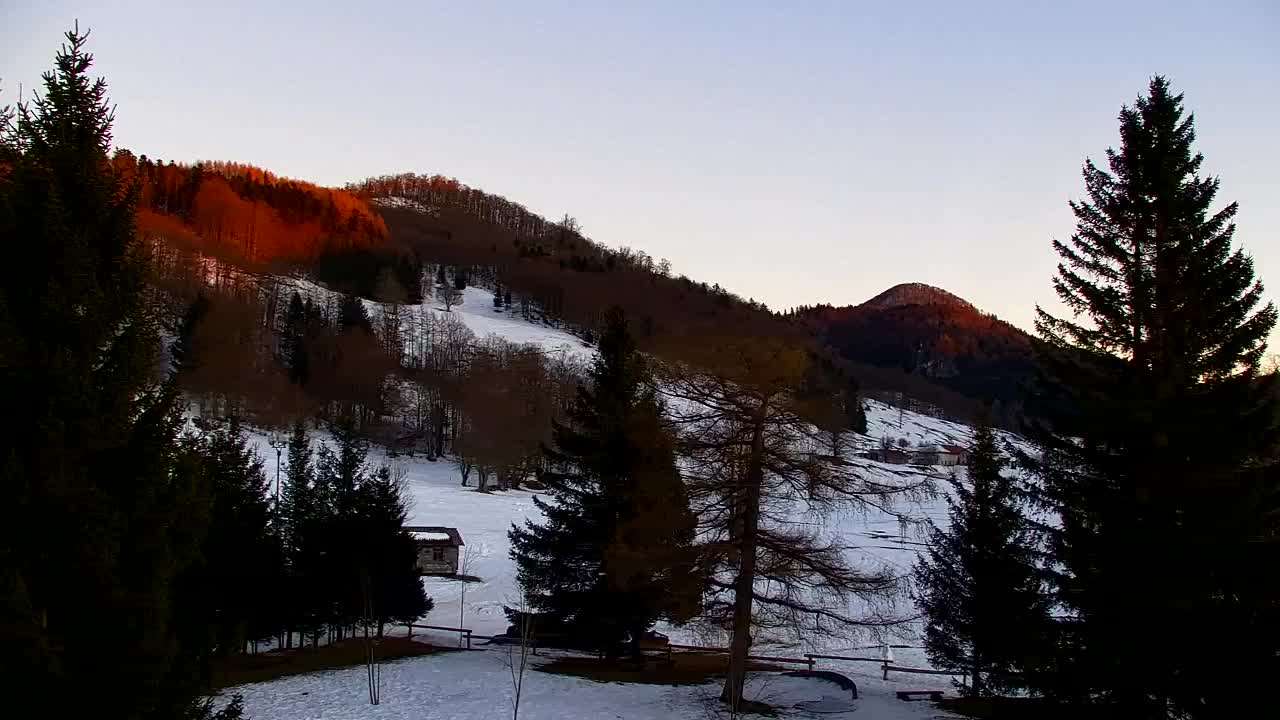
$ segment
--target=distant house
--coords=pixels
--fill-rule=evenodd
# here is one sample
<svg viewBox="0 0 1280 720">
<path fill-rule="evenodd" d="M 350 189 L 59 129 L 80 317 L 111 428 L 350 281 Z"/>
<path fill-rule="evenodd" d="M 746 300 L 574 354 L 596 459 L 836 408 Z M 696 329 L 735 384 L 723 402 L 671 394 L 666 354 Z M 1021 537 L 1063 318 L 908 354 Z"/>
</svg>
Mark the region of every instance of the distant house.
<svg viewBox="0 0 1280 720">
<path fill-rule="evenodd" d="M 956 459 L 955 465 L 966 466 L 969 464 L 969 457 L 970 453 L 968 448 L 956 445 L 946 444 L 941 447 Z"/>
<path fill-rule="evenodd" d="M 916 465 L 939 466 L 956 466 L 968 464 L 968 450 L 956 445 L 934 445 L 919 447 L 912 455 L 911 462 Z"/>
<path fill-rule="evenodd" d="M 896 447 L 883 447 L 876 448 L 860 453 L 861 457 L 879 462 L 890 464 L 907 464 L 911 458 L 910 454 L 906 450 Z"/>
<path fill-rule="evenodd" d="M 460 547 L 465 544 L 456 528 L 431 526 L 408 526 L 404 528 L 414 537 L 418 550 L 418 571 L 425 575 L 457 575 L 459 568 Z"/>
</svg>

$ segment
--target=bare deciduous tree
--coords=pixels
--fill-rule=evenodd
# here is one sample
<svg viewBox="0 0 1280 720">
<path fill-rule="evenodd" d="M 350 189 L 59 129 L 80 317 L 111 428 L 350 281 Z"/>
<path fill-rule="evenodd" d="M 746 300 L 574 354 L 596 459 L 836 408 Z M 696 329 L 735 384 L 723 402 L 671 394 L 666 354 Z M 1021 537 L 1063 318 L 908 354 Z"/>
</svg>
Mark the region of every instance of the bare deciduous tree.
<svg viewBox="0 0 1280 720">
<path fill-rule="evenodd" d="M 533 635 L 532 618 L 528 610 L 525 595 L 521 593 L 518 605 L 518 613 L 519 645 L 509 644 L 507 648 L 507 665 L 509 669 L 513 688 L 511 698 L 513 720 L 518 720 L 524 678 L 528 663 Z"/>
<path fill-rule="evenodd" d="M 465 627 L 464 623 L 465 617 L 465 600 L 467 585 L 470 581 L 468 574 L 469 568 L 469 558 L 470 546 L 465 546 L 462 550 L 457 573 L 462 584 L 461 589 L 459 608 L 459 628 Z M 461 646 L 463 642 L 463 637 L 460 633 L 459 638 L 459 645 Z"/>
<path fill-rule="evenodd" d="M 451 283 L 438 286 L 436 296 L 440 301 L 445 312 L 451 312 L 451 307 L 461 304 L 463 297 L 462 291 L 458 289 Z"/>
<path fill-rule="evenodd" d="M 715 373 L 685 364 L 664 366 L 660 377 L 676 426 L 681 429 L 681 448 L 692 507 L 700 519 L 703 556 L 710 590 L 703 608 L 707 620 L 732 633 L 729 671 L 721 698 L 734 709 L 740 708 L 753 632 L 786 633 L 795 641 L 816 635 L 843 636 L 852 630 L 885 627 L 902 621 L 888 612 L 900 583 L 888 570 L 853 567 L 846 556 L 849 549 L 838 540 L 795 524 L 806 515 L 818 527 L 822 518 L 841 507 L 890 511 L 895 497 L 927 489 L 922 484 L 887 485 L 860 475 L 844 459 L 818 453 L 828 445 L 823 433 L 806 415 L 813 398 L 799 399 L 808 360 L 797 347 L 761 339 L 738 343 L 729 338 L 718 344 Z"/>
</svg>

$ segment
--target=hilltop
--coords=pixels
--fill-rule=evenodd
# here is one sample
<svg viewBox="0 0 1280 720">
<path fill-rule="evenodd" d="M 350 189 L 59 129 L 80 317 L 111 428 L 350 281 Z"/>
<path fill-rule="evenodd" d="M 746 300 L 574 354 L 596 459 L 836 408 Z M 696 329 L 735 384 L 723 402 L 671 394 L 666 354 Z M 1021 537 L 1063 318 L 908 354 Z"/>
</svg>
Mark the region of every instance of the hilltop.
<svg viewBox="0 0 1280 720">
<path fill-rule="evenodd" d="M 980 312 L 975 306 L 961 298 L 945 290 L 922 283 L 903 283 L 894 286 L 856 307 L 874 310 L 884 310 L 915 305 L 937 305 L 955 308 L 973 312 Z"/>
<path fill-rule="evenodd" d="M 841 355 L 848 362 L 912 376 L 949 390 L 975 403 L 998 401 L 997 414 L 1010 415 L 1018 402 L 1020 386 L 1031 374 L 1032 338 L 1025 332 L 945 290 L 920 283 L 908 283 L 894 286 L 859 305 L 838 307 L 825 305 L 798 308 L 790 316 Z"/>
</svg>

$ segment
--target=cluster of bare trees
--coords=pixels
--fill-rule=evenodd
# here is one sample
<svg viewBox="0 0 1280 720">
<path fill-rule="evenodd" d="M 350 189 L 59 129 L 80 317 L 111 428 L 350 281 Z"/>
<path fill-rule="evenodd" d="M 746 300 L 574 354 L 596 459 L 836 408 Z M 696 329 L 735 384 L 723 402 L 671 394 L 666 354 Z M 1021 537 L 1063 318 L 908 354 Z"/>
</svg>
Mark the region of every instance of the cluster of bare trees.
<svg viewBox="0 0 1280 720">
<path fill-rule="evenodd" d="M 286 424 L 293 418 L 312 415 L 357 418 L 364 434 L 400 451 L 421 452 L 430 457 L 455 456 L 465 485 L 474 473 L 478 490 L 514 487 L 540 470 L 539 444 L 548 438 L 552 418 L 560 418 L 571 399 L 582 369 L 573 359 L 493 337 L 478 339 L 458 316 L 421 305 L 405 305 L 393 282 L 383 283 L 389 290 L 376 303 L 340 296 L 276 276 L 258 275 L 169 243 L 149 243 L 154 259 L 151 303 L 172 334 L 172 355 L 160 370 L 176 365 L 183 389 L 212 414 L 251 417 L 269 424 Z M 455 289 L 451 281 L 436 288 L 423 284 L 438 296 Z"/>
<path fill-rule="evenodd" d="M 500 489 L 518 488 L 523 479 L 537 476 L 542 467 L 541 444 L 550 439 L 551 419 L 562 417 L 573 395 L 580 369 L 571 363 L 546 357 L 537 348 L 515 345 L 493 337 L 476 345 L 464 381 L 460 384 L 457 400 L 461 418 L 454 451 L 465 484 L 474 469 L 478 489 L 483 491 L 491 487 L 491 479 Z"/>
</svg>

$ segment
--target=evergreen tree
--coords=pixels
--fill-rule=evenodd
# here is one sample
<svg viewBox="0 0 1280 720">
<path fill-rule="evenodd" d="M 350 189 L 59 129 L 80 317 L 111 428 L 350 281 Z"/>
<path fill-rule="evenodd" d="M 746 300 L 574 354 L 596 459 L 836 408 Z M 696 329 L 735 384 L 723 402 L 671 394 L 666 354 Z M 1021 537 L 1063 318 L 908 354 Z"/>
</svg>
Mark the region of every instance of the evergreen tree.
<svg viewBox="0 0 1280 720">
<path fill-rule="evenodd" d="M 280 512 L 290 545 L 296 545 L 297 528 L 308 511 L 308 507 L 311 502 L 312 476 L 310 437 L 307 432 L 305 421 L 298 419 L 290 432 L 287 448 L 286 482 L 282 492 Z"/>
<path fill-rule="evenodd" d="M 377 622 L 413 620 L 427 612 L 433 603 L 424 593 L 417 569 L 416 544 L 403 528 L 407 513 L 400 486 L 393 481 L 387 467 L 370 474 L 367 465 L 368 443 L 359 434 L 352 419 L 340 418 L 330 425 L 335 447 L 321 446 L 316 463 L 316 486 L 319 547 L 323 548 L 324 595 L 331 623 L 342 625 L 353 624 L 365 615 L 366 602 L 371 600 Z"/>
<path fill-rule="evenodd" d="M 364 304 L 358 297 L 351 295 L 343 295 L 339 307 L 339 330 L 346 331 L 357 329 L 362 330 L 367 333 L 372 333 L 372 323 Z"/>
<path fill-rule="evenodd" d="M 950 478 L 953 495 L 948 497 L 949 528 L 933 527 L 928 553 L 917 562 L 914 571 L 918 603 L 926 616 L 925 648 L 933 666 L 966 671 L 972 679 L 970 694 L 976 696 L 1011 690 L 1019 686 L 1015 674 L 1036 667 L 1035 644 L 1044 636 L 1049 597 L 1041 589 L 1032 524 L 1024 516 L 1014 479 L 1004 474 L 1005 467 L 994 430 L 983 420 L 977 424 L 968 467 L 968 486 L 955 477 Z"/>
<path fill-rule="evenodd" d="M 10 695 L 8 709 L 15 716 L 126 718 L 184 717 L 207 684 L 199 672 L 199 648 L 179 643 L 181 614 L 175 604 L 177 577 L 198 558 L 198 537 L 188 531 L 188 522 L 205 514 L 209 502 L 198 478 L 175 452 L 180 423 L 174 390 L 153 385 L 151 374 L 160 348 L 157 329 L 144 312 L 143 291 L 147 268 L 134 231 L 137 185 L 114 169 L 108 158 L 113 117 L 104 81 L 89 78 L 93 57 L 84 51 L 87 33 L 69 32 L 52 71 L 44 75 L 44 95 L 18 107 L 15 125 L 4 128 L 4 170 L 0 172 L 0 236 L 24 247 L 23 261 L 0 266 L 0 393 L 8 407 L 22 409 L 0 417 L 0 619 L 6 686 L 25 689 Z"/>
<path fill-rule="evenodd" d="M 838 405 L 845 414 L 849 429 L 853 433 L 867 434 L 867 420 L 864 407 L 856 379 L 851 378 L 848 384 L 842 391 L 838 400 Z"/>
<path fill-rule="evenodd" d="M 454 272 L 454 288 L 458 291 L 464 291 L 468 284 L 468 279 L 465 274 L 457 271 Z"/>
<path fill-rule="evenodd" d="M 534 501 L 547 517 L 545 523 L 512 528 L 509 534 L 520 580 L 532 608 L 568 625 L 577 637 L 599 643 L 612 655 L 629 636 L 633 654 L 638 654 L 640 635 L 661 617 L 680 622 L 693 612 L 701 587 L 691 580 L 694 521 L 674 459 L 674 440 L 652 388 L 647 364 L 636 348 L 621 310 L 609 310 L 597 357 L 590 372 L 590 387 L 580 386 L 567 424 L 553 424 L 554 447 L 544 449 L 546 465 L 553 469 L 541 478 L 555 502 Z"/>
<path fill-rule="evenodd" d="M 299 294 L 295 291 L 292 295 L 286 312 L 285 325 L 281 342 L 281 359 L 289 374 L 290 381 L 304 386 L 309 378 L 309 367 L 307 351 L 306 336 L 310 320 L 308 310 Z"/>
<path fill-rule="evenodd" d="M 181 375 L 193 371 L 199 364 L 199 349 L 196 343 L 195 336 L 196 328 L 209 312 L 210 302 L 204 292 L 199 292 L 184 314 L 178 337 L 174 342 L 171 351 L 171 370 L 176 375 Z"/>
<path fill-rule="evenodd" d="M 390 468 L 383 466 L 360 486 L 359 512 L 360 532 L 354 542 L 359 544 L 361 551 L 359 562 L 367 582 L 372 615 L 370 619 L 377 625 L 377 637 L 382 637 L 385 623 L 390 622 L 404 623 L 413 622 L 430 611 L 435 603 L 426 596 L 417 565 L 418 555 L 416 540 L 403 528 L 408 514 L 401 485 L 391 475 Z"/>
<path fill-rule="evenodd" d="M 1084 173 L 1089 200 L 1072 203 L 1078 229 L 1070 241 L 1053 243 L 1062 260 L 1053 284 L 1060 298 L 1083 322 L 1038 311 L 1039 355 L 1038 391 L 1051 419 L 1032 428 L 1043 452 L 1024 459 L 1039 477 L 1041 501 L 1061 521 L 1046 528 L 1055 564 L 1058 601 L 1075 616 L 1047 692 L 1101 697 L 1121 705 L 1131 717 L 1164 717 L 1169 710 L 1199 717 L 1228 717 L 1247 696 L 1236 691 L 1276 674 L 1274 583 L 1259 577 L 1276 564 L 1276 415 L 1273 379 L 1258 374 L 1265 341 L 1277 318 L 1273 305 L 1264 306 L 1250 257 L 1232 247 L 1236 204 L 1211 212 L 1219 180 L 1199 176 L 1203 156 L 1193 152 L 1194 123 L 1164 78 L 1155 77 L 1147 95 L 1120 113 L 1121 148 L 1108 151 L 1109 171 L 1086 162 Z"/>
<path fill-rule="evenodd" d="M 329 618 L 331 609 L 325 595 L 325 589 L 329 581 L 324 545 L 330 525 L 328 499 L 316 486 L 310 441 L 304 421 L 300 420 L 295 423 L 289 439 L 286 483 L 282 493 L 281 512 L 287 570 L 287 587 L 285 593 L 285 604 L 289 608 L 286 629 L 316 639 Z"/>
<path fill-rule="evenodd" d="M 272 530 L 272 515 L 262 460 L 248 447 L 246 436 L 237 419 L 233 418 L 224 426 L 198 420 L 203 435 L 189 439 L 192 451 L 197 455 L 213 500 L 201 562 L 186 573 L 192 590 L 187 599 L 210 624 L 215 652 L 223 656 L 242 651 L 246 642 L 265 639 L 278 633 L 281 614 L 274 603 L 263 603 L 261 597 L 277 597 L 283 588 L 284 552 Z"/>
<path fill-rule="evenodd" d="M 329 425 L 335 447 L 322 442 L 317 450 L 314 485 L 315 509 L 313 516 L 315 541 L 322 559 L 321 570 L 325 616 L 331 625 L 351 625 L 360 616 L 363 606 L 360 554 L 355 541 L 358 531 L 358 490 L 365 477 L 367 444 L 359 435 L 351 418 L 342 417 Z"/>
</svg>

